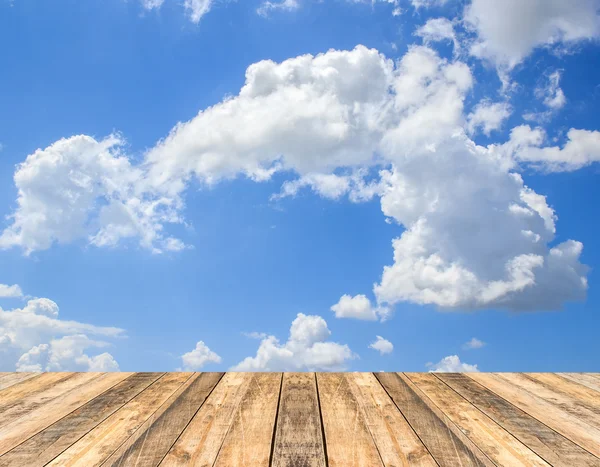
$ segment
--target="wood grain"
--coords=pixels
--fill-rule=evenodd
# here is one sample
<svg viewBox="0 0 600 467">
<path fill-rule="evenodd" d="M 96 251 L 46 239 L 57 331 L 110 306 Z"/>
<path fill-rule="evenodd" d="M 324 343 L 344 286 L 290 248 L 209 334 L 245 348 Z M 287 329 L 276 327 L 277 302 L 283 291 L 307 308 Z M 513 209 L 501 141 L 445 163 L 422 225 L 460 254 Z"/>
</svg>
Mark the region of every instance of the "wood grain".
<svg viewBox="0 0 600 467">
<path fill-rule="evenodd" d="M 197 412 L 223 375 L 223 373 L 199 373 L 194 375 L 180 388 L 129 438 L 103 465 L 120 466 L 134 466 L 147 467 L 159 465 L 169 450 Z"/>
<path fill-rule="evenodd" d="M 318 393 L 321 407 L 327 450 L 328 462 L 329 466 L 359 467 L 364 466 L 380 466 L 384 465 L 379 454 L 377 447 L 368 428 L 366 418 L 361 406 L 355 397 L 344 373 L 317 373 Z"/>
<path fill-rule="evenodd" d="M 4 454 L 13 448 L 62 418 L 133 374 L 131 373 L 86 373 L 87 379 L 83 379 L 83 384 L 76 385 L 69 391 L 64 393 L 33 411 L 24 414 L 16 420 L 0 427 L 0 455 Z"/>
<path fill-rule="evenodd" d="M 464 374 L 450 373 L 436 373 L 437 377 L 518 439 L 550 464 L 559 467 L 570 467 L 575 466 L 590 467 L 599 465 L 599 460 L 579 446 L 491 391 L 487 389 Z"/>
<path fill-rule="evenodd" d="M 49 463 L 46 465 L 53 466 L 81 466 L 92 467 L 100 465 L 124 442 L 181 386 L 191 377 L 192 373 L 171 373 L 163 376 L 105 420 Z"/>
<path fill-rule="evenodd" d="M 384 465 L 389 466 L 436 466 L 436 463 L 426 448 L 375 377 L 372 373 L 348 373 L 347 378 L 351 389 L 356 399 L 359 403 L 365 415 L 367 426 L 375 442 Z"/>
<path fill-rule="evenodd" d="M 376 373 L 376 376 L 428 450 L 440 466 L 464 466 L 469 465 L 484 466 L 493 466 L 492 461 L 483 454 L 480 449 L 461 432 L 448 417 L 419 390 L 405 375 L 398 373 Z"/>
<path fill-rule="evenodd" d="M 0 392 L 12 386 L 41 375 L 40 373 L 31 373 L 19 372 L 17 373 L 4 373 L 0 378 Z M 0 394 L 0 401 L 3 397 L 3 394 Z"/>
<path fill-rule="evenodd" d="M 220 381 L 160 464 L 162 466 L 213 466 L 226 435 L 229 430 L 235 415 L 253 377 L 251 373 L 227 373 Z"/>
<path fill-rule="evenodd" d="M 587 387 L 596 391 L 600 392 L 600 379 L 596 378 L 594 375 L 582 373 L 557 373 L 557 375 Z"/>
<path fill-rule="evenodd" d="M 274 444 L 272 466 L 281 467 L 326 467 L 325 453 L 316 383 L 316 375 L 312 373 L 285 373 L 283 378 Z"/>
<path fill-rule="evenodd" d="M 600 430 L 579 419 L 575 414 L 571 413 L 568 407 L 561 407 L 541 397 L 535 392 L 514 383 L 510 378 L 506 378 L 503 374 L 481 373 L 468 373 L 468 376 L 527 413 L 566 437 L 597 457 L 600 457 Z"/>
<path fill-rule="evenodd" d="M 594 390 L 554 374 L 548 373 L 525 373 L 522 375 L 538 383 L 543 385 L 548 391 L 557 392 L 570 398 L 574 399 L 575 403 L 580 404 L 600 417 L 600 393 Z"/>
<path fill-rule="evenodd" d="M 497 465 L 509 466 L 516 465 L 543 467 L 550 465 L 508 432 L 445 384 L 432 373 L 406 373 L 407 377 L 428 396 L 431 400 L 450 420 Z"/>
<path fill-rule="evenodd" d="M 274 433 L 283 373 L 255 373 L 236 413 L 230 429 L 226 436 L 215 463 L 215 467 L 229 467 L 242 466 L 268 467 L 270 463 L 271 446 Z"/>
<path fill-rule="evenodd" d="M 136 373 L 66 416 L 13 449 L 0 458 L 0 467 L 8 467 L 16 465 L 20 465 L 33 467 L 45 465 L 69 447 L 114 412 L 147 387 L 162 375 L 161 373 Z"/>
</svg>

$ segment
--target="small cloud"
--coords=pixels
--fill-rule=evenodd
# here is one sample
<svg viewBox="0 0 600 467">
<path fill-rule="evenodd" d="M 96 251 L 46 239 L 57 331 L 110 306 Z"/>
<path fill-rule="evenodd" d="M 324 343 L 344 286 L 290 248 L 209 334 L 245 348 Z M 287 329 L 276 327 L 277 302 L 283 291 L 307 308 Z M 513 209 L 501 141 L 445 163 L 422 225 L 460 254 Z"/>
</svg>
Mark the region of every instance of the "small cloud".
<svg viewBox="0 0 600 467">
<path fill-rule="evenodd" d="M 389 316 L 390 310 L 385 307 L 373 307 L 370 301 L 366 296 L 361 294 L 354 297 L 346 294 L 341 297 L 337 304 L 333 305 L 330 309 L 334 312 L 337 318 L 350 318 L 362 320 L 369 320 L 373 321 L 379 319 L 383 321 Z"/>
<path fill-rule="evenodd" d="M 221 363 L 221 357 L 211 350 L 203 341 L 199 341 L 196 345 L 195 349 L 181 356 L 184 371 L 195 371 L 199 370 L 209 362 Z"/>
<path fill-rule="evenodd" d="M 268 336 L 266 333 L 256 332 L 242 332 L 242 335 L 248 338 L 252 339 L 256 339 L 260 340 L 264 339 Z"/>
<path fill-rule="evenodd" d="M 369 347 L 380 352 L 381 355 L 388 354 L 393 351 L 393 344 L 389 341 L 380 336 L 376 336 L 376 341 L 370 344 Z"/>
<path fill-rule="evenodd" d="M 439 362 L 435 364 L 427 364 L 426 366 L 430 368 L 429 372 L 479 372 L 477 365 L 473 365 L 466 363 L 461 362 L 459 357 L 455 355 L 445 357 Z"/>
<path fill-rule="evenodd" d="M 486 343 L 474 337 L 472 339 L 467 342 L 463 345 L 463 349 L 468 350 L 475 349 L 479 349 L 485 346 L 487 344 Z"/>
</svg>

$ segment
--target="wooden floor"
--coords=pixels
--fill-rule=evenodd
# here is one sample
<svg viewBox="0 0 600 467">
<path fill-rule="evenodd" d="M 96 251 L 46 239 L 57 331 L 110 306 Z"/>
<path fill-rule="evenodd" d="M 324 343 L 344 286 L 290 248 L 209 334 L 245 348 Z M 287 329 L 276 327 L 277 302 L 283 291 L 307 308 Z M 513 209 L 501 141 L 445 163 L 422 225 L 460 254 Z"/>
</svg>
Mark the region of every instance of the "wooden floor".
<svg viewBox="0 0 600 467">
<path fill-rule="evenodd" d="M 171 466 L 186 465 L 209 466 L 400 466 L 404 465 L 437 466 L 502 465 L 600 466 L 600 374 L 564 373 L 433 374 L 427 373 L 0 373 L 0 466 Z"/>
</svg>

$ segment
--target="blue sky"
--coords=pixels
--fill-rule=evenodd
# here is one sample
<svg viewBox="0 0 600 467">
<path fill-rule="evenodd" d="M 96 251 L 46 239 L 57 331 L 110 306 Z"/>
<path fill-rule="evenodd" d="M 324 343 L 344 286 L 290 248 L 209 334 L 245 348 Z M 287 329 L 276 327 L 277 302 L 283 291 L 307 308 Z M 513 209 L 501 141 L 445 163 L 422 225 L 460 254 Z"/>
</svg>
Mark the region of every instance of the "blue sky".
<svg viewBox="0 0 600 467">
<path fill-rule="evenodd" d="M 133 0 L 73 1 L 0 0 L 0 331 L 0 370 L 319 370 L 600 371 L 597 267 L 600 262 L 599 222 L 600 92 L 600 2 L 456 0 L 294 0 L 266 2 L 259 0 Z"/>
</svg>

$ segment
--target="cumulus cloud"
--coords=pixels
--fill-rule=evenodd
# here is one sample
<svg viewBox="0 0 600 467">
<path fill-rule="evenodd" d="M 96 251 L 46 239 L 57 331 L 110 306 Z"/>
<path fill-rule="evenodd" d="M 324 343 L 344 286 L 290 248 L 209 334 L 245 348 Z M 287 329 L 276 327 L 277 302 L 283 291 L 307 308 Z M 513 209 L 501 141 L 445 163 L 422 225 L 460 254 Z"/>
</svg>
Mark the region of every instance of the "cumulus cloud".
<svg viewBox="0 0 600 467">
<path fill-rule="evenodd" d="M 463 345 L 463 349 L 468 350 L 474 349 L 478 349 L 483 347 L 487 344 L 486 343 L 474 337 L 472 339 L 467 342 Z"/>
<path fill-rule="evenodd" d="M 10 285 L 0 284 L 0 298 L 20 298 L 24 295 L 19 285 Z"/>
<path fill-rule="evenodd" d="M 452 22 L 446 18 L 433 18 L 428 20 L 425 24 L 421 26 L 416 30 L 415 35 L 423 38 L 423 40 L 426 44 L 448 40 L 454 43 L 455 52 L 458 52 L 460 48 L 460 44 L 457 38 Z"/>
<path fill-rule="evenodd" d="M 388 354 L 392 352 L 394 347 L 392 343 L 380 336 L 376 336 L 376 341 L 375 341 L 369 345 L 369 348 L 379 351 L 381 355 Z"/>
<path fill-rule="evenodd" d="M 347 295 L 343 295 L 338 302 L 331 307 L 332 310 L 337 318 L 352 318 L 362 320 L 375 320 L 380 319 L 385 320 L 389 314 L 389 310 L 384 307 L 376 307 L 372 306 L 371 301 L 364 295 L 359 295 L 353 296 Z"/>
<path fill-rule="evenodd" d="M 598 38 L 600 34 L 600 20 L 597 0 L 581 0 L 566 2 L 562 0 L 473 0 L 465 9 L 464 19 L 467 25 L 477 33 L 477 39 L 471 47 L 471 53 L 477 57 L 489 60 L 500 67 L 511 69 L 522 61 L 537 47 L 550 47 L 560 44 L 567 47 L 580 41 Z"/>
<path fill-rule="evenodd" d="M 498 102 L 494 103 L 488 100 L 483 100 L 477 104 L 471 113 L 467 116 L 467 129 L 470 134 L 474 134 L 479 128 L 486 136 L 490 136 L 491 132 L 500 129 L 503 123 L 511 114 L 512 110 L 510 105 L 505 102 Z"/>
<path fill-rule="evenodd" d="M 203 341 L 198 341 L 196 347 L 191 351 L 186 353 L 181 356 L 183 367 L 183 371 L 198 371 L 208 363 L 212 362 L 215 363 L 221 363 L 221 357 L 211 350 Z"/>
<path fill-rule="evenodd" d="M 566 103 L 566 98 L 564 92 L 560 87 L 561 71 L 555 71 L 548 75 L 546 86 L 536 88 L 535 93 L 538 98 L 543 100 L 543 103 L 552 110 L 557 110 L 563 107 Z"/>
<path fill-rule="evenodd" d="M 134 166 L 121 149 L 123 142 L 117 135 L 100 141 L 84 136 L 61 141 L 28 157 L 14 175 L 19 194 L 11 225 L 0 236 L 0 247 L 21 246 L 28 252 L 83 238 L 96 246 L 111 246 L 129 238 L 154 251 L 183 249 L 183 243 L 164 232 L 167 222 L 182 222 L 183 192 L 194 181 L 204 187 L 243 176 L 259 182 L 271 179 L 278 171 L 292 175 L 275 198 L 292 197 L 305 187 L 328 199 L 347 197 L 356 202 L 379 196 L 383 215 L 400 229 L 393 242 L 394 256 L 374 288 L 374 305 L 364 296 L 344 296 L 334 307 L 335 316 L 380 319 L 394 304 L 405 301 L 451 309 L 477 309 L 493 307 L 515 310 L 559 309 L 564 302 L 585 297 L 587 270 L 580 262 L 583 245 L 573 239 L 550 247 L 556 232 L 556 215 L 544 197 L 527 187 L 518 172 L 522 164 L 549 170 L 573 170 L 598 160 L 599 132 L 571 129 L 564 147 L 546 146 L 544 130 L 521 126 L 512 130 L 508 141 L 482 147 L 469 138 L 469 127 L 487 132 L 499 127 L 509 109 L 500 104 L 480 103 L 470 116 L 465 116 L 464 102 L 474 86 L 471 70 L 464 62 L 447 60 L 426 46 L 412 46 L 397 64 L 374 49 L 359 46 L 349 51 L 332 50 L 315 56 L 306 54 L 277 63 L 266 59 L 247 68 L 245 84 L 238 94 L 204 110 L 187 122 L 182 122 L 145 154 L 144 162 Z"/>
<path fill-rule="evenodd" d="M 100 327 L 84 323 L 59 319 L 59 309 L 56 303 L 46 298 L 30 299 L 22 309 L 4 310 L 0 307 L 0 371 L 86 371 L 109 371 L 118 370 L 118 366 L 111 354 L 105 352 L 90 356 L 88 349 L 103 348 L 110 344 L 104 340 L 91 339 L 87 336 L 95 336 L 111 340 L 125 335 L 122 329 L 111 327 Z"/>
<path fill-rule="evenodd" d="M 275 336 L 268 336 L 261 341 L 255 357 L 248 357 L 232 368 L 232 371 L 297 371 L 304 370 L 313 371 L 317 370 L 336 371 L 343 371 L 347 366 L 348 361 L 357 357 L 347 345 L 328 341 L 331 334 L 324 319 L 319 316 L 299 314 L 292 323 L 288 340 L 282 345 Z"/>
<path fill-rule="evenodd" d="M 430 372 L 451 372 L 455 373 L 468 372 L 478 372 L 479 370 L 476 365 L 472 365 L 467 363 L 461 362 L 460 358 L 456 355 L 454 355 L 445 357 L 439 362 L 435 364 L 429 364 Z"/>
</svg>

